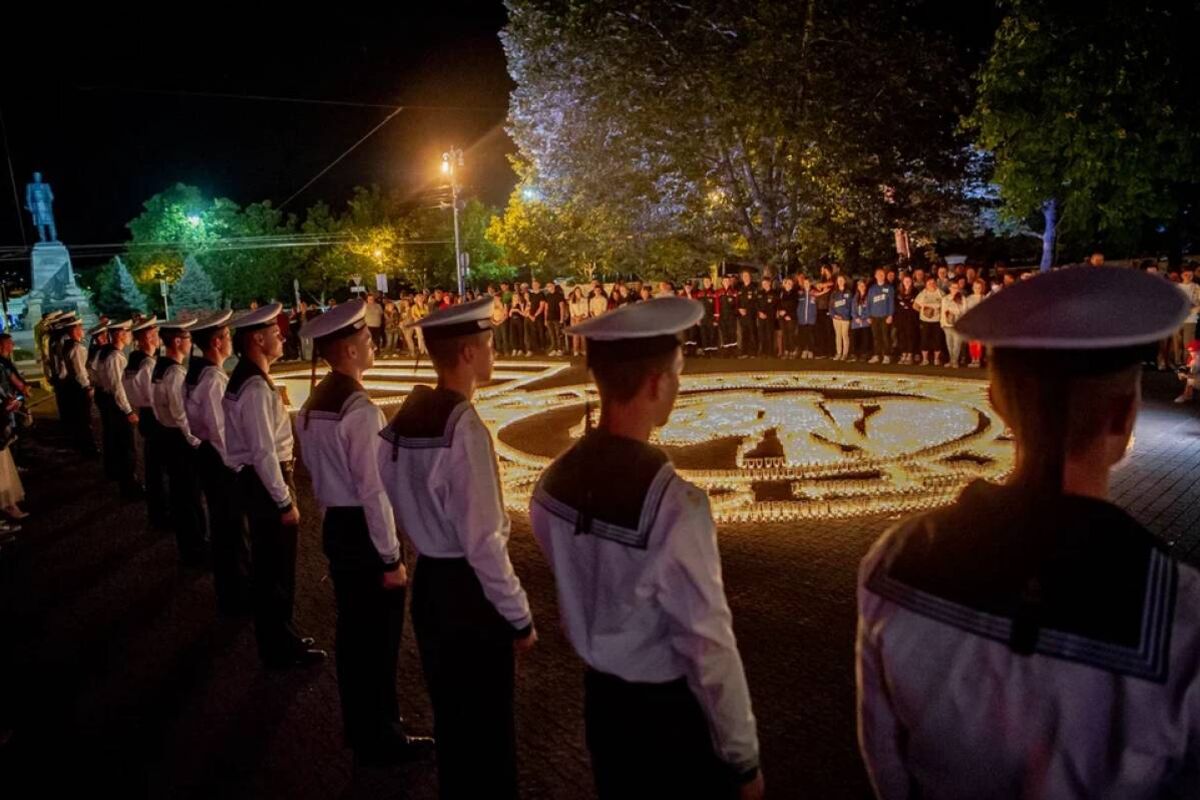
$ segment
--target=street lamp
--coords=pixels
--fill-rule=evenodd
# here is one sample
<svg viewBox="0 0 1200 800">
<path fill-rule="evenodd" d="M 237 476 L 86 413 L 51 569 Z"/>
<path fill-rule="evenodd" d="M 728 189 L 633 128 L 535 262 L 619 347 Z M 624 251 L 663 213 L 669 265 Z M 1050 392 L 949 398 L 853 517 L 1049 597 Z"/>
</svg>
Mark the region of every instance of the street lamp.
<svg viewBox="0 0 1200 800">
<path fill-rule="evenodd" d="M 455 262 L 459 297 L 465 295 L 465 278 L 461 248 L 458 213 L 459 209 L 459 187 L 455 169 L 463 167 L 463 151 L 459 148 L 452 148 L 443 154 L 441 168 L 443 173 L 449 175 L 452 201 L 455 248 Z"/>
</svg>

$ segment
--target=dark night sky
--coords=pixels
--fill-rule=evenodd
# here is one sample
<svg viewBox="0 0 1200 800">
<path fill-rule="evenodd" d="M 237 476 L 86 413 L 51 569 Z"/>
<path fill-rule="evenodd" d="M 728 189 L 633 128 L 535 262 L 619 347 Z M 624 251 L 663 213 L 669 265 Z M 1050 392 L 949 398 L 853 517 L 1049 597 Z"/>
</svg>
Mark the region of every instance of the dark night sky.
<svg viewBox="0 0 1200 800">
<path fill-rule="evenodd" d="M 34 32 L 43 19 L 10 26 L 0 37 L 0 100 L 20 193 L 35 168 L 54 186 L 60 237 L 67 245 L 125 241 L 125 223 L 138 214 L 142 201 L 177 181 L 198 185 L 209 196 L 227 196 L 241 204 L 269 198 L 279 204 L 389 113 L 387 109 L 294 104 L 187 96 L 173 92 L 232 93 L 464 108 L 405 110 L 286 208 L 297 213 L 320 198 L 340 207 L 356 183 L 415 192 L 437 183 L 440 154 L 452 144 L 467 149 L 466 181 L 487 201 L 501 205 L 515 180 L 504 155 L 514 149 L 503 129 L 510 83 L 497 34 L 506 17 L 500 1 L 423 3 L 424 10 L 386 12 L 349 7 L 345 18 L 330 19 L 337 7 L 325 4 L 306 12 L 299 3 L 276 7 L 274 18 L 254 18 L 242 10 L 206 13 L 205 18 L 147 25 L 148 12 L 73 21 L 41 38 Z M 0 247 L 22 244 L 6 170 L 0 185 Z"/>
</svg>

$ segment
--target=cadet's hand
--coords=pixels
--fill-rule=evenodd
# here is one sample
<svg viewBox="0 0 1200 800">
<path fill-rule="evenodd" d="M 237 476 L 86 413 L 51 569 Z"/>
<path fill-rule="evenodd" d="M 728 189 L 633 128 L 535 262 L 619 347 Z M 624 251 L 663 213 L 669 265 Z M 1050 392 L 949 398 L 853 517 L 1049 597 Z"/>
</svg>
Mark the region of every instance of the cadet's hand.
<svg viewBox="0 0 1200 800">
<path fill-rule="evenodd" d="M 382 574 L 382 585 L 385 590 L 390 590 L 401 589 L 407 586 L 407 574 L 405 564 L 401 561 L 394 570 L 386 571 Z"/>
<path fill-rule="evenodd" d="M 139 424 L 139 418 L 136 412 L 132 412 L 126 416 L 130 424 L 135 425 Z"/>
<path fill-rule="evenodd" d="M 528 635 L 520 639 L 514 640 L 513 645 L 514 651 L 517 655 L 521 655 L 530 651 L 537 642 L 538 638 L 536 628 L 532 627 Z"/>
<path fill-rule="evenodd" d="M 285 526 L 298 526 L 300 522 L 300 514 L 297 506 L 293 505 L 291 509 L 281 515 L 281 524 Z"/>
<path fill-rule="evenodd" d="M 887 325 L 891 325 L 893 322 L 893 316 L 888 316 L 885 321 Z"/>
<path fill-rule="evenodd" d="M 760 800 L 764 797 L 765 785 L 761 768 L 754 779 L 740 788 L 739 793 L 739 800 Z"/>
</svg>

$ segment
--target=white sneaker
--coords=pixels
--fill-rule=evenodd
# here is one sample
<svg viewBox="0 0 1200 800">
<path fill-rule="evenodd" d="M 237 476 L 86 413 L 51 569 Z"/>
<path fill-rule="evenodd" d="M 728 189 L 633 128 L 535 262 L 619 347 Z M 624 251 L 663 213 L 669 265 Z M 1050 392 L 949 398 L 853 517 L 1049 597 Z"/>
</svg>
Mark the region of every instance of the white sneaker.
<svg viewBox="0 0 1200 800">
<path fill-rule="evenodd" d="M 1181 395 L 1175 398 L 1173 402 L 1177 404 L 1181 404 L 1186 402 L 1191 399 L 1182 393 Z"/>
<path fill-rule="evenodd" d="M 891 362 L 891 357 L 889 356 L 884 356 L 882 359 L 882 363 L 885 364 L 890 364 Z"/>
<path fill-rule="evenodd" d="M 869 359 L 868 363 L 870 364 L 874 364 L 879 363 L 880 359 L 878 356 L 873 356 Z"/>
</svg>

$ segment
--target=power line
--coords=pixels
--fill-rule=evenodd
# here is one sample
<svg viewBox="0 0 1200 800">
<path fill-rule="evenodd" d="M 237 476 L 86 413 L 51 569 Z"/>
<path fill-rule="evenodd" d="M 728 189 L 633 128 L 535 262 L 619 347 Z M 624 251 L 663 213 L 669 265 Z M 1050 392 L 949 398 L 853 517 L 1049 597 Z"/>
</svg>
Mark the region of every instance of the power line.
<svg viewBox="0 0 1200 800">
<path fill-rule="evenodd" d="M 24 230 L 24 222 L 21 213 L 21 207 L 14 170 L 11 157 L 11 152 L 8 141 L 6 126 L 2 109 L 0 109 L 0 134 L 2 134 L 3 142 L 14 199 L 14 209 L 18 219 L 18 226 L 22 238 L 23 246 L 28 246 L 28 242 Z"/>
<path fill-rule="evenodd" d="M 335 166 L 355 149 L 402 111 L 404 107 L 397 107 L 391 113 L 347 149 L 311 179 L 279 205 L 277 209 L 281 210 L 289 204 L 293 199 L 299 195 Z"/>
<path fill-rule="evenodd" d="M 508 111 L 504 106 L 470 106 L 389 104 L 337 99 L 303 98 L 269 95 L 211 92 L 180 90 L 162 90 L 125 87 L 103 86 L 81 86 L 80 91 L 91 91 L 206 98 L 259 102 L 272 102 L 296 104 L 360 108 L 451 111 Z"/>
</svg>

